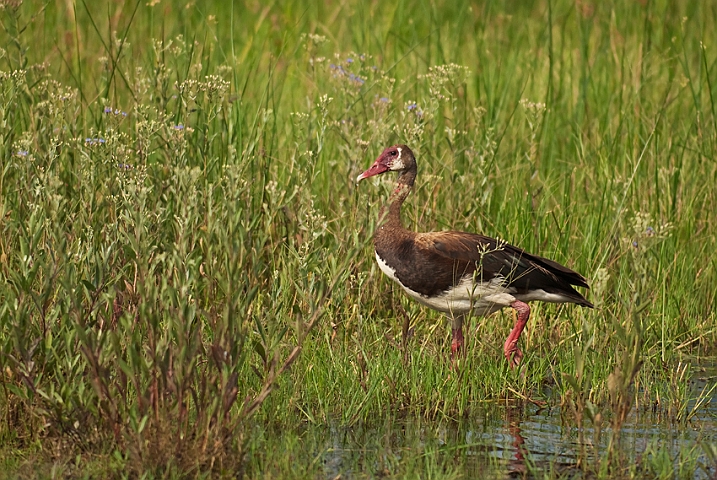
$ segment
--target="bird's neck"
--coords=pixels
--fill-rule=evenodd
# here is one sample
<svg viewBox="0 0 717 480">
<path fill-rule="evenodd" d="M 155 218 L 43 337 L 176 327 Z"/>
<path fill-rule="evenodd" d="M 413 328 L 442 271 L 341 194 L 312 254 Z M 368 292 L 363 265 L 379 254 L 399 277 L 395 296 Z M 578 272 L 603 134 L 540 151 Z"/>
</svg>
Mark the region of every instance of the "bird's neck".
<svg viewBox="0 0 717 480">
<path fill-rule="evenodd" d="M 386 216 L 385 211 L 385 205 L 381 212 L 381 218 L 386 218 L 386 226 L 393 228 L 402 228 L 400 217 L 400 210 L 402 205 L 412 190 L 416 175 L 416 170 L 403 171 L 399 177 L 395 188 L 389 199 L 388 206 L 388 212 Z"/>
</svg>

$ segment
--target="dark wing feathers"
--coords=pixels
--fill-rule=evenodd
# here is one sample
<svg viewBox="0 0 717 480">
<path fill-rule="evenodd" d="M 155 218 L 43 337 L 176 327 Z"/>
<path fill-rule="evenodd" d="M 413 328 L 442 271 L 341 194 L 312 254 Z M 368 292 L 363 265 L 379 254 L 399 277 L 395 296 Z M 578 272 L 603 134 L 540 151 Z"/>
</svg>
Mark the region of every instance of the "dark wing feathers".
<svg viewBox="0 0 717 480">
<path fill-rule="evenodd" d="M 552 260 L 542 257 L 528 254 L 537 261 L 543 263 L 548 268 L 554 271 L 559 272 L 558 275 L 566 280 L 572 285 L 582 287 L 589 289 L 590 288 L 586 278 L 580 274 Z"/>
<path fill-rule="evenodd" d="M 453 231 L 424 233 L 418 234 L 415 243 L 462 264 L 469 269 L 469 265 L 476 265 L 473 269 L 480 268 L 480 275 L 487 280 L 497 276 L 505 276 L 507 284 L 523 291 L 541 288 L 550 292 L 560 292 L 576 298 L 581 303 L 590 305 L 580 293 L 573 289 L 571 285 L 588 288 L 587 280 L 580 274 L 554 261 L 530 254 L 519 248 L 499 240 L 477 234 Z"/>
</svg>

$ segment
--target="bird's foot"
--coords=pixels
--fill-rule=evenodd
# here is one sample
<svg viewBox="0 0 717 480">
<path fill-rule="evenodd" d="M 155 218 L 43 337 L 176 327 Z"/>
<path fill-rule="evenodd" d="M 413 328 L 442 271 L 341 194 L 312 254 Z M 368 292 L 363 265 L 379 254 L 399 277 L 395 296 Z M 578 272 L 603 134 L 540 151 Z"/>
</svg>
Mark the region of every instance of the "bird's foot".
<svg viewBox="0 0 717 480">
<path fill-rule="evenodd" d="M 514 344 L 510 346 L 506 345 L 504 352 L 505 358 L 508 360 L 510 368 L 513 369 L 517 367 L 521 363 L 523 356 L 522 351 Z"/>
</svg>

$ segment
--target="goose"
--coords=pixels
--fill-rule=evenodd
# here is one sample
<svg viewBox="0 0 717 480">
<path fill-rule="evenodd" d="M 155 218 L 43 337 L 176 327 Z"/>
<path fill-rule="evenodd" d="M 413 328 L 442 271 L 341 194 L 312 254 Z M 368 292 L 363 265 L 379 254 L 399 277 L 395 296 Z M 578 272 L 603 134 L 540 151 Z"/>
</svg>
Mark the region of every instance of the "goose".
<svg viewBox="0 0 717 480">
<path fill-rule="evenodd" d="M 407 145 L 395 145 L 385 149 L 370 168 L 357 176 L 357 184 L 365 179 L 388 172 L 398 172 L 398 180 L 387 205 L 381 209 L 381 222 L 374 234 L 375 258 L 382 272 L 401 287 L 408 296 L 425 306 L 444 313 L 450 319 L 452 326 L 451 352 L 454 358 L 463 348 L 464 340 L 462 328 L 465 316 L 470 312 L 478 316 L 485 316 L 509 306 L 517 313 L 515 323 L 502 348 L 511 369 L 518 366 L 524 356 L 517 344 L 530 316 L 529 302 L 571 303 L 590 308 L 594 307 L 575 287 L 589 288 L 586 277 L 552 260 L 528 253 L 522 249 L 500 240 L 479 234 L 457 231 L 443 231 L 418 233 L 403 227 L 400 216 L 401 207 L 412 190 L 417 174 L 417 163 L 413 153 Z"/>
</svg>

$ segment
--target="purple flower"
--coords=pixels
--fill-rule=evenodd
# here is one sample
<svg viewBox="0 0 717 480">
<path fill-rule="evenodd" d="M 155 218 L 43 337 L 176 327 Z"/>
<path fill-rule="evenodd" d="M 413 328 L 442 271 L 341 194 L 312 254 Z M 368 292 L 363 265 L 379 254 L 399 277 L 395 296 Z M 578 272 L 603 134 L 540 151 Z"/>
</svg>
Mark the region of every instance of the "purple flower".
<svg viewBox="0 0 717 480">
<path fill-rule="evenodd" d="M 103 109 L 104 114 L 109 114 L 120 115 L 126 118 L 127 114 L 127 113 L 122 111 L 118 109 L 114 109 L 114 111 L 111 106 L 110 108 L 109 106 Z"/>
<path fill-rule="evenodd" d="M 365 83 L 365 81 L 360 77 L 352 73 L 350 74 L 349 75 L 349 79 L 356 82 L 361 85 Z"/>
<path fill-rule="evenodd" d="M 122 170 L 129 170 L 133 168 L 133 165 L 121 163 L 117 165 L 117 169 L 118 168 Z"/>
<path fill-rule="evenodd" d="M 354 62 L 355 61 L 351 58 L 347 58 L 346 63 L 350 64 Z"/>
<path fill-rule="evenodd" d="M 649 226 L 646 229 L 646 234 L 651 236 L 655 234 L 655 231 L 653 227 Z"/>
<path fill-rule="evenodd" d="M 93 145 L 102 144 L 106 143 L 106 140 L 102 138 L 87 138 L 86 137 L 85 142 L 87 145 Z"/>
<path fill-rule="evenodd" d="M 28 155 L 28 151 L 26 150 L 20 150 L 16 152 L 17 156 L 24 157 Z"/>
<path fill-rule="evenodd" d="M 406 107 L 408 111 L 412 111 L 416 109 L 417 108 L 417 104 L 416 103 L 412 103 Z"/>
<path fill-rule="evenodd" d="M 382 97 L 381 96 L 380 101 L 384 103 L 388 103 L 389 101 L 390 100 L 386 97 Z"/>
<path fill-rule="evenodd" d="M 183 124 L 179 124 L 174 126 L 173 125 L 173 129 L 178 130 L 176 131 L 181 131 L 185 129 L 184 125 Z"/>
</svg>

